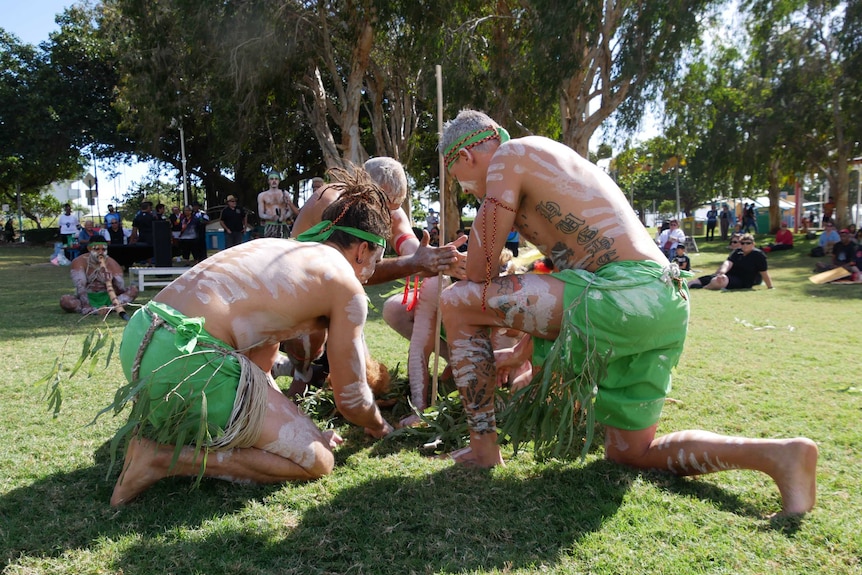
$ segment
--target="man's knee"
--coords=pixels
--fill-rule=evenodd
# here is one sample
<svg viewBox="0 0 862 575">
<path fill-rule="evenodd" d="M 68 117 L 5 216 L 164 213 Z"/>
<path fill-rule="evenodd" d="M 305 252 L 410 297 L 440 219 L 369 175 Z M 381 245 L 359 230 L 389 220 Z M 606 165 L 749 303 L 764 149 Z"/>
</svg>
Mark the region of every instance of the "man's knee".
<svg viewBox="0 0 862 575">
<path fill-rule="evenodd" d="M 711 280 L 705 287 L 705 289 L 714 290 L 720 290 L 725 288 L 728 286 L 729 282 L 728 278 L 725 276 L 723 277 L 716 277 Z"/>
<path fill-rule="evenodd" d="M 656 424 L 645 429 L 631 431 L 608 426 L 605 429 L 605 458 L 616 463 L 633 467 L 643 467 L 645 458 L 655 437 Z"/>
<path fill-rule="evenodd" d="M 318 479 L 323 477 L 332 473 L 335 463 L 334 456 L 331 450 L 321 445 L 316 447 L 316 456 L 312 465 L 305 468 L 306 472 L 310 474 L 312 479 Z"/>
<path fill-rule="evenodd" d="M 407 303 L 403 303 L 403 296 L 399 294 L 391 297 L 384 302 L 382 315 L 385 323 L 402 336 L 409 339 L 412 331 L 412 314 L 406 308 Z M 412 294 L 407 297 L 412 297 Z"/>
<path fill-rule="evenodd" d="M 69 313 L 75 313 L 80 311 L 81 307 L 80 302 L 77 297 L 70 295 L 65 295 L 60 298 L 60 307 L 65 311 Z"/>
</svg>

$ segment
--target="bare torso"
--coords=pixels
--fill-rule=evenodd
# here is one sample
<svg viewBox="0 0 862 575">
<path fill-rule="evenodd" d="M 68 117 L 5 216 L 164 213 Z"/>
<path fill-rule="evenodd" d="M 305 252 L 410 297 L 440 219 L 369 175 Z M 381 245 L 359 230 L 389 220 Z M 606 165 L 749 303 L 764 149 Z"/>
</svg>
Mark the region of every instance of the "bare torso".
<svg viewBox="0 0 862 575">
<path fill-rule="evenodd" d="M 286 192 L 278 188 L 271 188 L 262 192 L 258 196 L 258 210 L 260 219 L 272 222 L 286 222 L 295 216 L 297 211 L 294 205 Z"/>
<path fill-rule="evenodd" d="M 161 291 L 154 300 L 168 304 L 189 317 L 204 317 L 207 331 L 236 349 L 266 348 L 274 354 L 279 342 L 326 328 L 336 306 L 348 306 L 353 295 L 364 292 L 352 269 L 338 252 L 327 246 L 274 239 L 259 239 L 219 253 L 198 264 Z"/>
<path fill-rule="evenodd" d="M 106 291 L 106 283 L 112 279 L 116 285 L 119 278 L 119 288 L 123 289 L 123 269 L 113 258 L 105 257 L 105 268 L 103 269 L 100 263 L 92 258 L 90 253 L 83 254 L 74 259 L 70 267 L 70 274 L 74 277 L 78 274 L 83 274 L 87 290 L 91 292 L 102 292 Z"/>
<path fill-rule="evenodd" d="M 602 170 L 563 144 L 541 137 L 525 137 L 502 144 L 490 160 L 485 187 L 485 199 L 475 221 L 471 238 L 479 237 L 469 243 L 468 276 L 474 281 L 485 281 L 485 256 L 490 253 L 495 261 L 512 226 L 545 255 L 550 256 L 558 269 L 582 269 L 593 271 L 612 261 L 666 261 L 617 186 Z M 481 183 L 462 182 L 466 189 L 476 185 L 481 195 Z"/>
</svg>

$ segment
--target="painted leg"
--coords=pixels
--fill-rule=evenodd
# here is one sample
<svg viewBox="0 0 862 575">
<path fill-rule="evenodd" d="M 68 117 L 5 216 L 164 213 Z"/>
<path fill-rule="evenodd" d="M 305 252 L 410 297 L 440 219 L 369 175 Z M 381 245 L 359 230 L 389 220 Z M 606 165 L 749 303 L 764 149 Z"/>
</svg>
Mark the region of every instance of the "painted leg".
<svg viewBox="0 0 862 575">
<path fill-rule="evenodd" d="M 80 313 L 82 306 L 80 301 L 77 296 L 71 295 L 63 295 L 60 299 L 60 308 L 69 313 Z"/>
<path fill-rule="evenodd" d="M 445 291 L 441 301 L 454 377 L 467 415 L 470 432 L 470 447 L 451 453 L 451 457 L 461 463 L 483 467 L 490 467 L 503 463 L 497 440 L 494 406 L 494 396 L 496 385 L 496 367 L 490 336 L 492 328 L 499 327 L 513 328 L 532 335 L 553 339 L 558 335 L 562 315 L 563 285 L 557 278 L 529 274 L 524 276 L 512 275 L 494 279 L 487 288 L 486 301 L 483 310 L 483 288 L 481 284 L 465 281 L 457 282 Z"/>
<path fill-rule="evenodd" d="M 275 483 L 293 480 L 309 480 L 316 479 L 331 472 L 334 466 L 333 447 L 342 441 L 335 433 L 322 434 L 312 421 L 298 410 L 292 402 L 276 389 L 270 388 L 267 393 L 267 409 L 260 437 L 254 447 L 210 452 L 204 476 L 236 482 Z M 150 440 L 135 438 L 130 443 L 125 456 L 124 466 L 113 492 L 110 505 L 117 506 L 128 502 L 161 479 L 171 476 L 196 476 L 200 470 L 200 453 L 197 458 L 193 447 L 183 447 L 175 464 L 170 466 L 175 446 L 160 445 Z"/>
<path fill-rule="evenodd" d="M 423 281 L 418 300 L 414 312 L 408 357 L 408 372 L 411 403 L 420 411 L 424 410 L 429 404 L 429 378 L 428 367 L 429 359 L 434 349 L 437 326 L 437 299 L 440 283 L 439 277 L 430 277 Z M 400 426 L 414 425 L 420 421 L 418 416 L 412 414 L 399 422 Z M 447 278 L 443 278 L 443 287 L 447 287 L 451 283 Z"/>
<path fill-rule="evenodd" d="M 634 467 L 666 470 L 681 476 L 698 475 L 733 469 L 757 470 L 767 474 L 774 480 L 781 494 L 783 514 L 796 514 L 808 512 L 816 502 L 816 468 L 818 449 L 815 443 L 808 438 L 776 439 L 759 439 L 725 436 L 698 430 L 679 431 L 655 439 L 655 426 L 644 430 L 628 431 L 608 427 L 605 445 L 608 459 Z"/>
</svg>

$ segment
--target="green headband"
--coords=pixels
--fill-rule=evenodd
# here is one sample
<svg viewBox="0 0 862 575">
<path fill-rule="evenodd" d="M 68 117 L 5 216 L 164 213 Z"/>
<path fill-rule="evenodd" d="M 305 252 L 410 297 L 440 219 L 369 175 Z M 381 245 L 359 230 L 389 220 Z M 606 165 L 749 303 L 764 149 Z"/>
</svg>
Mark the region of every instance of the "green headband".
<svg viewBox="0 0 862 575">
<path fill-rule="evenodd" d="M 334 231 L 339 230 L 353 236 L 379 245 L 385 249 L 386 245 L 386 240 L 379 236 L 356 228 L 336 225 L 328 220 L 324 220 L 299 235 L 295 238 L 302 242 L 324 242 L 331 236 Z"/>
<path fill-rule="evenodd" d="M 461 149 L 468 149 L 485 141 L 496 138 L 500 139 L 501 144 L 510 140 L 510 135 L 503 127 L 490 127 L 478 130 L 451 144 L 444 153 L 444 159 L 447 165 L 447 169 L 451 169 L 452 164 L 456 161 L 458 154 Z"/>
</svg>

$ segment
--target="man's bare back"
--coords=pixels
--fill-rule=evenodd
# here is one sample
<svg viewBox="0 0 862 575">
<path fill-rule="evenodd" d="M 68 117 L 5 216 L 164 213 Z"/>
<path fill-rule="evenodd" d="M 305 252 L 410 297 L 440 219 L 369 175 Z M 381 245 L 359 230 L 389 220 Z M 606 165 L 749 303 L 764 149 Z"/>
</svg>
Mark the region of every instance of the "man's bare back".
<svg viewBox="0 0 862 575">
<path fill-rule="evenodd" d="M 485 254 L 500 254 L 512 225 L 543 254 L 551 257 L 557 269 L 585 269 L 591 272 L 612 261 L 666 261 L 628 204 L 627 200 L 607 174 L 563 144 L 542 137 L 526 137 L 500 145 L 490 161 L 487 173 L 487 184 L 477 181 L 466 181 L 465 189 L 474 189 L 476 197 L 487 198 L 474 221 L 473 234 L 479 234 L 479 241 L 469 243 L 468 277 L 474 281 L 486 281 Z"/>
<path fill-rule="evenodd" d="M 206 317 L 206 331 L 238 350 L 274 350 L 280 342 L 327 328 L 329 323 L 320 318 L 343 316 L 359 296 L 364 296 L 362 285 L 345 259 L 334 254 L 332 248 L 318 244 L 305 244 L 265 238 L 244 244 L 242 249 L 220 252 L 191 269 L 158 294 L 154 299 L 171 306 L 189 317 Z M 266 372 L 272 365 L 258 365 Z"/>
</svg>

